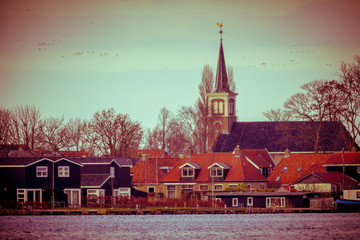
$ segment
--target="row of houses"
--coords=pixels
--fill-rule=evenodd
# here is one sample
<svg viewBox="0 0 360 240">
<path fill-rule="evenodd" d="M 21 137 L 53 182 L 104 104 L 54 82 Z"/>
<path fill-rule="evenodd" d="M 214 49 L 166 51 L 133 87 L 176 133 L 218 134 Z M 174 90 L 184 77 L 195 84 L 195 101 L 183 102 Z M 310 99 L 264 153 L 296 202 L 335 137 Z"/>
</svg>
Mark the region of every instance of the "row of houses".
<svg viewBox="0 0 360 240">
<path fill-rule="evenodd" d="M 145 196 L 152 198 L 182 198 L 196 200 L 204 200 L 215 199 L 223 201 L 229 206 L 259 207 L 284 206 L 304 207 L 309 205 L 309 198 L 323 194 L 338 198 L 343 189 L 357 188 L 360 180 L 360 153 L 348 153 L 319 154 L 307 153 L 297 154 L 287 151 L 277 167 L 267 149 L 241 149 L 237 146 L 233 152 L 214 152 L 206 154 L 193 154 L 190 149 L 180 158 L 172 158 L 163 150 L 146 150 L 136 151 L 131 158 L 89 157 L 44 156 L 34 157 L 12 157 L 0 158 L 0 200 L 7 201 L 30 202 L 34 201 L 51 203 L 73 207 L 97 204 L 115 204 L 118 197 Z"/>
<path fill-rule="evenodd" d="M 99 204 L 104 204 L 121 196 L 131 197 L 131 184 L 130 169 L 132 165 L 130 158 L 102 158 L 90 157 L 80 158 L 58 157 L 27 157 L 23 158 L 0 158 L 0 201 L 32 202 L 45 203 L 62 206 L 76 207 L 84 205 Z"/>
</svg>

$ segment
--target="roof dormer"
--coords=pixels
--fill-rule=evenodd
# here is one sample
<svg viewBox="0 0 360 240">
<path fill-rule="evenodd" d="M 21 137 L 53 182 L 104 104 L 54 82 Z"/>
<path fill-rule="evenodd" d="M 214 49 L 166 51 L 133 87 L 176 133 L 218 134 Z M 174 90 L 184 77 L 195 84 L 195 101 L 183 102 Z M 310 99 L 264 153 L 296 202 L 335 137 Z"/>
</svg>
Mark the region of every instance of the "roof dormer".
<svg viewBox="0 0 360 240">
<path fill-rule="evenodd" d="M 186 182 L 194 182 L 198 175 L 201 169 L 201 167 L 199 164 L 195 163 L 186 163 L 179 167 L 181 176 L 181 181 Z"/>
<path fill-rule="evenodd" d="M 216 162 L 214 163 L 208 167 L 209 171 L 210 178 L 213 178 L 217 180 L 224 180 L 230 168 L 230 166 L 225 163 L 222 163 Z"/>
</svg>

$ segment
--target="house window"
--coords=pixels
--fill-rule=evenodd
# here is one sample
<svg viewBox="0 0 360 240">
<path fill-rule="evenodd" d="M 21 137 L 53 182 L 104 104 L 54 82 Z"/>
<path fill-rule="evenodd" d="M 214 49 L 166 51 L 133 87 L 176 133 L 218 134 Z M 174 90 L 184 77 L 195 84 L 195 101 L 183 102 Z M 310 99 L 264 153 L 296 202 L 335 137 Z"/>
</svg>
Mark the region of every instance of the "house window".
<svg viewBox="0 0 360 240">
<path fill-rule="evenodd" d="M 251 190 L 249 189 L 251 189 L 251 184 L 247 184 L 247 189 Z"/>
<path fill-rule="evenodd" d="M 103 189 L 88 189 L 87 192 L 87 202 L 90 203 L 104 204 L 105 202 L 105 190 Z"/>
<path fill-rule="evenodd" d="M 267 197 L 266 200 L 266 207 L 285 207 L 285 197 Z"/>
<path fill-rule="evenodd" d="M 280 176 L 279 175 L 276 179 L 277 183 L 280 179 Z"/>
<path fill-rule="evenodd" d="M 222 177 L 223 175 L 223 169 L 219 167 L 212 167 L 210 170 L 210 176 L 213 177 Z"/>
<path fill-rule="evenodd" d="M 110 176 L 111 178 L 115 178 L 115 167 L 110 167 Z"/>
<path fill-rule="evenodd" d="M 68 203 L 68 207 L 80 207 L 81 205 L 81 190 L 79 189 L 64 189 L 64 192 L 67 196 Z"/>
<path fill-rule="evenodd" d="M 223 189 L 223 185 L 214 185 L 214 190 L 217 191 L 222 191 Z"/>
<path fill-rule="evenodd" d="M 358 166 L 357 169 L 357 173 L 360 174 L 360 166 Z"/>
<path fill-rule="evenodd" d="M 223 112 L 223 102 L 219 102 L 219 114 L 223 114 L 224 110 Z"/>
<path fill-rule="evenodd" d="M 174 198 L 176 197 L 175 190 L 176 192 L 176 187 L 174 186 L 167 186 L 167 198 Z"/>
<path fill-rule="evenodd" d="M 247 206 L 253 206 L 253 197 L 248 197 L 247 200 Z"/>
<path fill-rule="evenodd" d="M 182 185 L 182 190 L 193 190 L 194 188 L 194 186 L 192 185 Z"/>
<path fill-rule="evenodd" d="M 232 198 L 232 207 L 238 207 L 238 198 Z"/>
<path fill-rule="evenodd" d="M 155 191 L 154 187 L 148 187 L 148 193 L 154 193 Z"/>
<path fill-rule="evenodd" d="M 265 188 L 264 184 L 260 184 L 260 189 L 264 189 Z"/>
<path fill-rule="evenodd" d="M 229 188 L 234 189 L 232 188 L 237 188 L 239 186 L 235 184 L 229 184 Z"/>
<path fill-rule="evenodd" d="M 209 187 L 208 185 L 200 185 L 200 191 L 207 191 Z"/>
<path fill-rule="evenodd" d="M 131 188 L 119 188 L 118 191 L 119 196 L 124 197 L 129 197 L 130 199 L 131 195 Z"/>
<path fill-rule="evenodd" d="M 36 168 L 36 176 L 39 177 L 48 177 L 48 167 L 46 166 L 39 166 L 37 167 Z"/>
<path fill-rule="evenodd" d="M 58 169 L 58 177 L 69 177 L 70 174 L 69 173 L 70 171 L 69 166 L 59 166 Z"/>
<path fill-rule="evenodd" d="M 285 166 L 282 171 L 282 173 L 286 172 L 287 168 L 286 166 Z"/>
<path fill-rule="evenodd" d="M 191 167 L 183 167 L 181 173 L 182 171 L 182 177 L 194 177 L 194 169 Z"/>
<path fill-rule="evenodd" d="M 41 203 L 42 201 L 42 189 L 17 189 L 17 201 L 20 202 L 32 202 L 36 201 Z"/>
</svg>

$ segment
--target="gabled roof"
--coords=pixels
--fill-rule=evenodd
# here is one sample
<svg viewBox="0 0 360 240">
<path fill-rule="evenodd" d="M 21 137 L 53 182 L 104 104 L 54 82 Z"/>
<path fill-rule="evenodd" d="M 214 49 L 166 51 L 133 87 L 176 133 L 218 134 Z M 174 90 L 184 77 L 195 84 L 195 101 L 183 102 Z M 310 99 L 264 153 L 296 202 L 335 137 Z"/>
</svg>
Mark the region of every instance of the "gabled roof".
<svg viewBox="0 0 360 240">
<path fill-rule="evenodd" d="M 275 167 L 275 164 L 269 154 L 266 149 L 245 149 L 241 150 L 242 154 L 249 160 L 254 163 L 257 167 L 262 168 L 271 168 Z"/>
<path fill-rule="evenodd" d="M 172 168 L 181 160 L 178 158 L 149 158 L 148 160 L 144 160 L 140 161 L 131 169 L 131 173 L 133 173 L 132 183 L 134 184 L 149 183 L 155 183 L 161 180 L 166 174 L 160 169 L 167 167 Z M 155 169 L 158 168 L 157 170 Z M 157 172 L 157 177 L 156 175 Z"/>
<path fill-rule="evenodd" d="M 310 173 L 311 172 L 325 172 L 325 167 L 321 166 L 331 157 L 332 154 L 294 154 L 294 153 L 287 157 L 283 157 L 279 163 L 273 170 L 268 178 L 269 182 L 277 183 L 282 184 L 293 184 L 297 179 Z M 278 182 L 276 180 L 280 177 Z"/>
<path fill-rule="evenodd" d="M 210 153 L 206 154 L 194 154 L 189 158 L 185 158 L 180 161 L 160 182 L 180 182 L 181 176 L 181 170 L 179 167 L 189 163 L 196 163 L 202 167 L 195 181 L 198 182 L 208 182 L 212 180 L 210 176 L 210 170 L 207 168 L 215 163 L 223 163 L 229 166 L 230 168 L 224 180 L 225 181 L 251 182 L 254 181 L 267 182 L 266 178 L 262 175 L 260 173 L 250 162 L 246 160 L 244 156 L 239 157 L 235 157 L 233 153 Z"/>
<path fill-rule="evenodd" d="M 187 162 L 185 163 L 181 166 L 179 167 L 180 169 L 186 166 L 189 166 L 195 169 L 201 169 L 201 166 L 197 163 L 191 162 Z"/>
<path fill-rule="evenodd" d="M 90 151 L 60 151 L 57 153 L 65 157 L 90 157 L 94 154 Z"/>
<path fill-rule="evenodd" d="M 344 159 L 343 157 L 343 153 L 335 153 L 328 159 L 324 165 L 325 166 L 337 166 L 341 165 L 342 166 L 344 162 L 348 167 L 349 165 L 360 166 L 360 152 L 350 152 L 352 153 L 347 152 L 345 153 L 344 154 Z"/>
<path fill-rule="evenodd" d="M 92 157 L 88 158 L 73 158 L 85 165 L 98 165 L 111 164 L 112 162 L 116 163 L 119 167 L 130 166 L 132 166 L 132 163 L 130 158 L 122 157 Z"/>
<path fill-rule="evenodd" d="M 110 174 L 81 174 L 81 188 L 101 188 L 106 182 L 106 181 L 110 179 Z"/>
<path fill-rule="evenodd" d="M 320 182 L 334 183 L 338 183 L 342 184 L 344 179 L 346 184 L 347 183 L 357 184 L 358 182 L 354 179 L 346 175 L 344 176 L 342 173 L 338 172 L 312 172 L 300 178 L 293 183 L 300 183 L 305 179 L 311 177 L 309 176 L 314 176 L 320 180 Z"/>
<path fill-rule="evenodd" d="M 238 144 L 240 149 L 266 149 L 270 152 L 284 152 L 287 148 L 293 152 L 314 152 L 315 132 L 315 125 L 319 125 L 319 122 L 302 121 L 293 121 L 273 122 L 270 121 L 266 122 L 234 122 L 231 129 L 230 133 L 225 135 L 219 135 L 213 147 L 213 152 L 232 152 Z M 349 135 L 342 123 L 325 121 L 322 124 L 322 130 L 320 134 L 320 139 L 318 150 L 319 152 L 328 151 L 340 151 L 344 148 L 347 149 L 347 147 L 344 135 L 349 136 Z M 354 146 L 359 149 L 358 145 Z"/>
<path fill-rule="evenodd" d="M 207 168 L 209 169 L 214 166 L 218 166 L 222 168 L 223 169 L 230 169 L 230 166 L 225 163 L 220 162 L 222 163 L 216 162 L 214 163 Z"/>
<path fill-rule="evenodd" d="M 49 161 L 55 163 L 59 162 L 60 161 L 66 161 L 72 163 L 76 165 L 83 166 L 81 163 L 73 159 L 66 158 L 60 157 L 27 157 L 23 158 L 0 158 L 0 167 L 26 167 L 37 163 L 43 161 Z"/>
</svg>

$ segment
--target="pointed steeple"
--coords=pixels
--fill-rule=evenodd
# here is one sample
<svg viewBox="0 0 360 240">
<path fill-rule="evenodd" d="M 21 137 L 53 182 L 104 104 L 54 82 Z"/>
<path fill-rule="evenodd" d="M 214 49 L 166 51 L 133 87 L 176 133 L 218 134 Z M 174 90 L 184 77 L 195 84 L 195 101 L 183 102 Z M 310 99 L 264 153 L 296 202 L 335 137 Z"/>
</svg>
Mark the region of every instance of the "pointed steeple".
<svg viewBox="0 0 360 240">
<path fill-rule="evenodd" d="M 227 72 L 226 67 L 224 55 L 223 51 L 222 40 L 221 40 L 220 44 L 220 48 L 218 61 L 217 66 L 216 81 L 215 92 L 227 92 L 232 93 L 232 92 L 229 88 L 228 80 L 227 76 Z"/>
<path fill-rule="evenodd" d="M 224 92 L 233 93 L 229 88 L 228 78 L 227 76 L 227 72 L 224 55 L 222 41 L 223 40 L 222 35 L 223 32 L 222 29 L 223 24 L 222 23 L 218 24 L 220 23 L 216 24 L 220 27 L 220 32 L 219 30 L 220 36 L 220 47 L 219 56 L 218 60 L 217 67 L 215 86 L 215 92 Z"/>
</svg>

